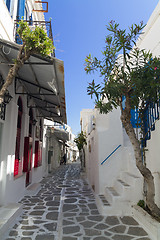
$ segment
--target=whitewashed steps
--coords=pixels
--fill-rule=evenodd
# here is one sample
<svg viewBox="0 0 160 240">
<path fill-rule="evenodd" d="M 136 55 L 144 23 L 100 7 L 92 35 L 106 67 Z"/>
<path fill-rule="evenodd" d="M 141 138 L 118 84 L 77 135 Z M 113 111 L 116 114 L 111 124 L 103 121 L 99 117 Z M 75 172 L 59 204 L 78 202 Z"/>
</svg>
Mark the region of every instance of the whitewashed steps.
<svg viewBox="0 0 160 240">
<path fill-rule="evenodd" d="M 104 215 L 113 215 L 120 216 L 131 215 L 132 213 L 132 206 L 136 204 L 141 198 L 142 200 L 142 180 L 140 177 L 130 173 L 126 172 L 120 175 L 122 176 L 116 180 L 113 185 L 114 186 L 106 187 L 105 190 L 104 195 L 99 195 L 97 198 L 97 203 L 100 213 Z"/>
<path fill-rule="evenodd" d="M 138 203 L 137 202 L 141 199 L 143 199 L 143 194 L 142 196 L 143 190 L 143 178 L 142 176 L 138 176 L 127 172 L 123 172 L 121 175 L 121 179 L 123 179 L 123 181 L 130 185 L 130 186 L 129 190 L 125 190 L 125 194 L 124 192 L 126 198 L 127 200 L 127 198 L 132 200 L 133 205 Z"/>
<path fill-rule="evenodd" d="M 105 196 L 101 194 L 102 195 L 99 195 L 100 200 L 101 199 L 103 206 L 110 206 L 109 202 L 106 200 Z"/>
<path fill-rule="evenodd" d="M 110 189 L 107 190 L 109 191 L 112 197 L 112 195 L 114 196 L 109 199 L 114 199 L 113 202 L 110 203 L 106 196 L 102 195 L 98 195 L 96 196 L 96 200 L 99 212 L 103 215 L 106 216 L 118 216 L 131 215 L 130 202 L 128 201 L 122 201 L 121 197 L 117 193 L 115 190 L 110 188 Z M 127 209 L 127 212 L 125 212 L 123 211 L 124 207 L 125 204 L 125 209 Z M 116 197 L 116 201 L 115 199 L 114 197 Z"/>
<path fill-rule="evenodd" d="M 115 199 L 119 199 L 120 196 L 116 190 L 112 187 L 106 187 L 105 192 L 105 196 L 108 202 L 111 204 L 115 201 L 117 200 Z"/>
<path fill-rule="evenodd" d="M 130 185 L 132 185 L 136 182 L 141 180 L 140 176 L 138 176 L 134 174 L 127 172 L 122 172 L 121 174 L 121 178 L 122 180 Z"/>
</svg>

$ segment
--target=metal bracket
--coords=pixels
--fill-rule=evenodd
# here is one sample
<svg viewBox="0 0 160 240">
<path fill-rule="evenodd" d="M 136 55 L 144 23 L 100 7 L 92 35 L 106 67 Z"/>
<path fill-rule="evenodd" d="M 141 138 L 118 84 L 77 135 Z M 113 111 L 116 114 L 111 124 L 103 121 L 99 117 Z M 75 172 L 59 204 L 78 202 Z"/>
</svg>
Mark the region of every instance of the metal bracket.
<svg viewBox="0 0 160 240">
<path fill-rule="evenodd" d="M 28 81 L 18 77 L 16 77 L 15 80 L 15 94 L 19 94 L 28 95 L 28 93 L 17 92 L 16 89 L 17 85 L 17 81 L 19 80 L 23 82 L 32 85 L 30 86 L 34 86 L 38 88 L 40 90 L 38 91 L 39 93 L 32 93 L 32 95 L 52 95 L 50 96 L 55 95 L 57 95 L 51 90 L 46 88 L 34 83 L 32 83 Z M 42 89 L 49 92 L 50 93 L 44 93 L 46 94 L 40 93 L 41 90 Z"/>
</svg>

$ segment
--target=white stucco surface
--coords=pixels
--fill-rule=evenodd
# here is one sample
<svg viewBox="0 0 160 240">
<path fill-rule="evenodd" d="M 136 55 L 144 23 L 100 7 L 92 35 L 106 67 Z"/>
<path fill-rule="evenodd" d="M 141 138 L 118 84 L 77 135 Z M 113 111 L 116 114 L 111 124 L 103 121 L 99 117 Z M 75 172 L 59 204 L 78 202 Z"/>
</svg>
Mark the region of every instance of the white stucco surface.
<svg viewBox="0 0 160 240">
<path fill-rule="evenodd" d="M 29 136 L 29 111 L 27 95 L 25 94 L 15 94 L 16 91 L 22 93 L 26 93 L 24 88 L 20 82 L 17 83 L 15 92 L 15 86 L 14 81 L 8 89 L 12 99 L 10 103 L 6 105 L 6 113 L 5 120 L 0 120 L 0 205 L 7 205 L 8 203 L 17 202 L 21 198 L 22 198 L 26 190 L 26 173 L 22 171 L 23 166 L 24 154 L 24 138 Z M 47 140 L 45 136 L 43 137 L 42 160 L 42 165 L 36 168 L 34 167 L 35 155 L 35 142 L 41 139 L 36 133 L 40 126 L 39 118 L 36 117 L 40 115 L 36 109 L 33 109 L 33 118 L 37 121 L 35 125 L 32 126 L 32 138 L 33 142 L 32 147 L 32 164 L 30 174 L 30 185 L 39 182 L 43 176 L 48 174 L 48 161 L 46 147 L 47 149 Z M 4 0 L 0 0 L 0 38 L 11 41 L 14 41 L 14 21 L 17 16 L 17 6 L 18 0 L 11 1 L 10 14 L 7 8 Z M 17 102 L 19 97 L 21 97 L 23 107 L 22 122 L 20 142 L 19 161 L 19 168 L 18 175 L 14 176 L 15 150 L 16 146 L 17 124 L 18 108 Z M 9 69 L 8 64 L 0 64 L 0 73 L 5 81 Z M 44 15 L 41 13 L 33 12 L 33 20 L 44 20 Z M 2 49 L 1 60 L 4 62 L 7 57 L 8 52 L 6 50 L 5 46 L 2 46 L 1 51 Z M 28 0 L 29 14 L 31 14 L 35 4 L 35 1 L 31 0 Z M 30 98 L 29 102 L 32 106 L 34 101 Z M 43 126 L 43 118 L 41 118 L 42 124 Z M 38 8 L 41 6 L 39 4 Z"/>
</svg>

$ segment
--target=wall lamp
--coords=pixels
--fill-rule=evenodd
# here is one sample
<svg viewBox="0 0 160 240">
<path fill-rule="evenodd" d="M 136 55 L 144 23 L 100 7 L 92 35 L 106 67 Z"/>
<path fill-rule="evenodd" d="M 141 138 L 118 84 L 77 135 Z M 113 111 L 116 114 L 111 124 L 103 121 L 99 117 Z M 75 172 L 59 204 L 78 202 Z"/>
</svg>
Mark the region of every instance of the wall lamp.
<svg viewBox="0 0 160 240">
<path fill-rule="evenodd" d="M 6 105 L 11 101 L 12 97 L 11 95 L 10 95 L 8 90 L 7 89 L 3 97 L 3 101 L 0 105 L 0 119 L 5 120 Z"/>
<path fill-rule="evenodd" d="M 12 97 L 7 89 L 6 91 L 3 98 L 3 102 L 6 104 L 7 104 L 11 101 Z"/>
</svg>

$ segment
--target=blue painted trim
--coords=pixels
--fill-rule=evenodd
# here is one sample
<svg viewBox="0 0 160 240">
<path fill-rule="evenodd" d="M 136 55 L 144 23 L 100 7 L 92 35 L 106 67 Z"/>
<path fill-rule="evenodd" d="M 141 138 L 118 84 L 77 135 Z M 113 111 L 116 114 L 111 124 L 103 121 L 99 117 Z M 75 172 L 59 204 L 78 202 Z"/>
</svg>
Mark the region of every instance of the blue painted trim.
<svg viewBox="0 0 160 240">
<path fill-rule="evenodd" d="M 25 6 L 25 0 L 18 0 L 18 6 L 17 11 L 17 15 L 19 18 L 20 20 L 23 16 L 24 18 Z"/>
<path fill-rule="evenodd" d="M 112 151 L 110 155 L 102 162 L 101 161 L 101 165 L 105 162 L 106 162 L 109 157 L 115 152 L 119 149 L 118 148 L 122 147 L 121 146 L 120 144 L 114 151 Z"/>
<path fill-rule="evenodd" d="M 6 5 L 8 9 L 9 13 L 10 12 L 11 2 L 11 0 L 6 0 Z"/>
<path fill-rule="evenodd" d="M 138 109 L 136 108 L 132 109 L 131 110 L 131 119 L 130 120 L 133 127 L 134 128 L 140 128 L 140 119 L 138 119 L 139 115 Z M 126 97 L 124 96 L 122 96 L 122 105 L 123 111 L 125 108 Z"/>
</svg>

